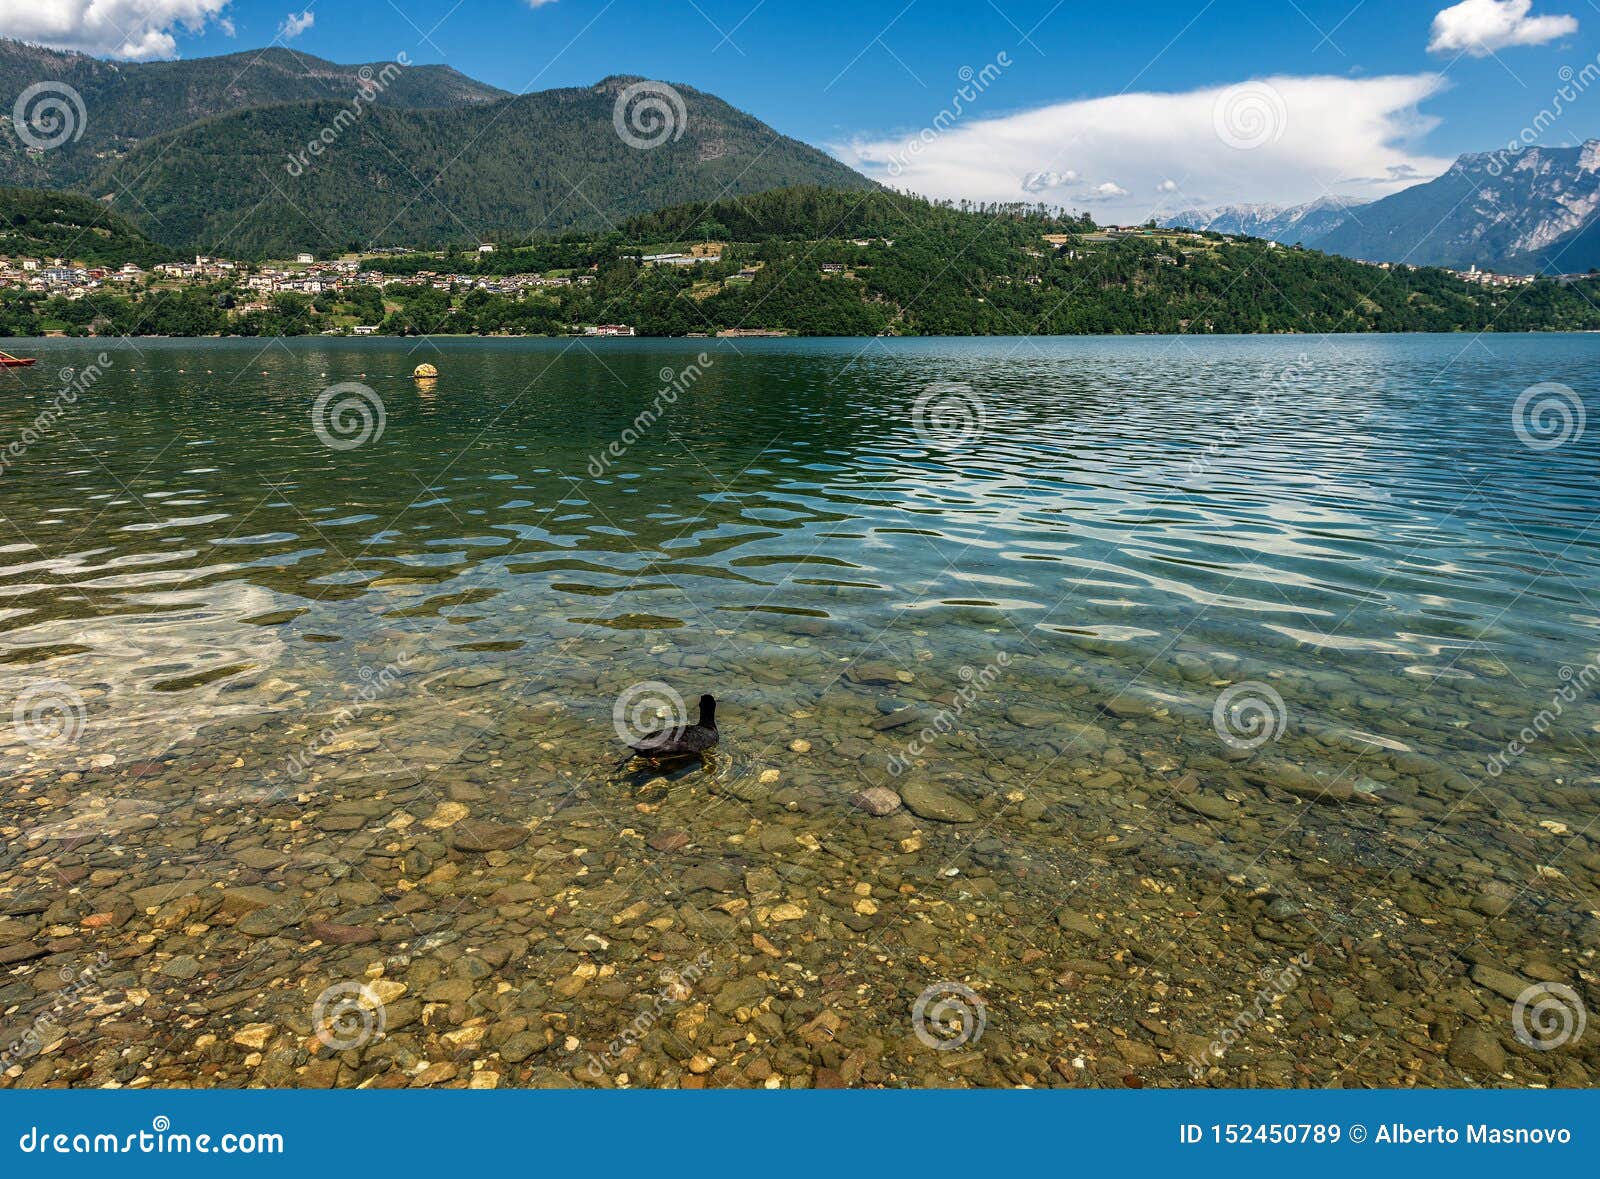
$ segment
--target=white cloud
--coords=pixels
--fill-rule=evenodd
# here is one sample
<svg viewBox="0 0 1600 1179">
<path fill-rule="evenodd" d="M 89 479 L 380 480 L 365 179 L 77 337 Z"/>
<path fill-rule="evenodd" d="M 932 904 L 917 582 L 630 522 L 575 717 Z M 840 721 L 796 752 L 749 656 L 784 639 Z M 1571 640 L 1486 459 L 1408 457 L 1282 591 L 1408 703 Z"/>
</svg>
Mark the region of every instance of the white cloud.
<svg viewBox="0 0 1600 1179">
<path fill-rule="evenodd" d="M 1157 191 L 1163 193 L 1172 193 L 1178 191 L 1179 187 L 1178 183 L 1170 179 L 1163 179 L 1157 186 Z"/>
<path fill-rule="evenodd" d="M 1079 177 L 1077 172 L 1069 170 L 1064 172 L 1046 171 L 1028 174 L 1022 181 L 1022 188 L 1025 192 L 1036 193 L 1062 187 L 1077 181 Z"/>
<path fill-rule="evenodd" d="M 1102 216 L 1139 220 L 1172 203 L 1161 182 L 1181 174 L 1186 201 L 1208 204 L 1253 202 L 1302 203 L 1332 193 L 1373 199 L 1443 172 L 1451 161 L 1416 153 L 1407 145 L 1437 124 L 1415 108 L 1444 85 L 1442 77 L 1430 74 L 1368 78 L 1274 76 L 1244 85 L 1171 93 L 1135 93 L 1065 102 L 1001 117 L 963 121 L 938 135 L 864 136 L 832 148 L 842 161 L 887 184 L 933 197 L 993 201 L 1044 199 L 1066 206 L 1100 203 Z M 1129 197 L 1161 191 L 1167 196 Z"/>
<path fill-rule="evenodd" d="M 531 8 L 536 9 L 556 2 L 556 0 L 526 0 L 527 5 Z"/>
<path fill-rule="evenodd" d="M 4 36 L 35 44 L 130 60 L 168 59 L 177 55 L 175 30 L 199 34 L 209 22 L 217 21 L 231 0 L 0 0 L 0 29 Z"/>
<path fill-rule="evenodd" d="M 1502 48 L 1542 44 L 1577 31 L 1578 21 L 1570 15 L 1529 16 L 1533 0 L 1462 0 L 1462 2 L 1438 12 L 1433 21 L 1428 50 L 1435 53 L 1464 52 L 1475 57 L 1482 57 Z"/>
<path fill-rule="evenodd" d="M 308 9 L 298 14 L 290 12 L 280 25 L 277 34 L 284 40 L 290 40 L 299 36 L 314 26 L 315 16 L 312 10 Z"/>
</svg>

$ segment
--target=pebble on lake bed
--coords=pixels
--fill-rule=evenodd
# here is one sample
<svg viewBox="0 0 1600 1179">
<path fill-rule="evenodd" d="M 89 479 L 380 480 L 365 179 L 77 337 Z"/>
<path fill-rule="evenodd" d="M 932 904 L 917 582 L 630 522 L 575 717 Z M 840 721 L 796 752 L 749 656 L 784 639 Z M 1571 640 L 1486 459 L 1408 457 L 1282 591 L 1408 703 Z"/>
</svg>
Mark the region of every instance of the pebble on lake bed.
<svg viewBox="0 0 1600 1179">
<path fill-rule="evenodd" d="M 903 803 L 899 794 L 887 787 L 875 786 L 862 790 L 851 796 L 852 804 L 871 815 L 881 817 L 898 810 Z"/>
</svg>

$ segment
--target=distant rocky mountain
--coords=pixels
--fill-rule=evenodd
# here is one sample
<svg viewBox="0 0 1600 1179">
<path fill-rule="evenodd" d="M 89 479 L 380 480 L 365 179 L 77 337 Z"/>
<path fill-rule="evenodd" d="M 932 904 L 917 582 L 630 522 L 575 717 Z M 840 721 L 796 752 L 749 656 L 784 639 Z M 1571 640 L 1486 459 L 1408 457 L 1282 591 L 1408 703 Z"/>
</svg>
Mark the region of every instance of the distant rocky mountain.
<svg viewBox="0 0 1600 1179">
<path fill-rule="evenodd" d="M 1572 147 L 1530 147 L 1517 154 L 1485 153 L 1462 155 L 1443 176 L 1376 201 L 1311 243 L 1324 250 L 1364 260 L 1537 272 L 1585 271 L 1600 259 L 1600 239 L 1593 224 L 1600 205 L 1600 139 Z"/>
<path fill-rule="evenodd" d="M 475 105 L 507 98 L 507 93 L 440 65 L 400 65 L 394 62 L 342 65 L 280 47 L 214 57 L 141 63 L 111 62 L 74 52 L 54 50 L 0 38 L 0 132 L 0 184 L 50 188 L 74 187 L 145 140 L 201 120 L 247 108 L 315 100 L 351 101 L 359 91 L 369 91 L 377 104 L 414 109 Z M 75 111 L 70 102 L 58 110 L 71 122 L 63 142 L 46 150 L 31 150 L 10 124 L 14 105 L 25 91 L 42 83 L 48 86 L 33 102 L 47 101 L 65 85 L 82 101 Z"/>
<path fill-rule="evenodd" d="M 1167 226 L 1205 229 L 1302 245 L 1367 261 L 1487 269 L 1510 273 L 1580 273 L 1600 266 L 1600 139 L 1572 147 L 1529 147 L 1518 153 L 1482 153 L 1462 155 L 1444 175 L 1367 204 L 1330 198 L 1295 207 L 1249 204 L 1187 211 L 1167 219 Z"/>
<path fill-rule="evenodd" d="M 1546 247 L 1521 254 L 1511 255 L 1495 268 L 1510 273 L 1549 273 L 1560 274 L 1587 273 L 1600 269 L 1600 216 L 1591 216 L 1580 228 Z"/>
<path fill-rule="evenodd" d="M 1233 235 L 1258 237 L 1287 244 L 1309 244 L 1346 220 L 1352 211 L 1363 203 L 1336 197 L 1325 197 L 1309 203 L 1291 206 L 1264 204 L 1235 204 L 1206 209 L 1189 210 L 1168 218 L 1163 224 L 1168 227 L 1202 229 Z"/>
</svg>

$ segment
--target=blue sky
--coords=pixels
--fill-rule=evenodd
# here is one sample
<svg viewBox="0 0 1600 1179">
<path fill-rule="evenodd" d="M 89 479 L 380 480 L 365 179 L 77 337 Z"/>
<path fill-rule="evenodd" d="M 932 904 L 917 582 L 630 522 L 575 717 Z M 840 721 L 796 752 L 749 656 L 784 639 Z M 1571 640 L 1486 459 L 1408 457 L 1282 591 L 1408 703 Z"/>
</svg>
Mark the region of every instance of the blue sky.
<svg viewBox="0 0 1600 1179">
<path fill-rule="evenodd" d="M 1551 107 L 1566 67 L 1578 72 L 1600 55 L 1600 4 L 1593 0 L 1165 0 L 1118 4 L 1046 0 L 897 0 L 884 4 L 761 0 L 367 0 L 343 4 L 243 0 L 0 0 L 0 31 L 116 55 L 101 16 L 144 30 L 134 52 L 145 57 L 233 52 L 276 41 L 344 62 L 391 59 L 401 51 L 417 62 L 441 62 L 512 91 L 587 84 L 611 73 L 641 74 L 709 91 L 899 187 L 986 199 L 1025 195 L 1132 216 L 1158 205 L 1377 196 L 1440 170 L 1460 151 L 1497 148 Z M 1600 83 L 1542 126 L 1541 141 L 1566 145 L 1600 134 Z M 977 71 L 984 84 L 962 99 L 963 69 Z"/>
</svg>

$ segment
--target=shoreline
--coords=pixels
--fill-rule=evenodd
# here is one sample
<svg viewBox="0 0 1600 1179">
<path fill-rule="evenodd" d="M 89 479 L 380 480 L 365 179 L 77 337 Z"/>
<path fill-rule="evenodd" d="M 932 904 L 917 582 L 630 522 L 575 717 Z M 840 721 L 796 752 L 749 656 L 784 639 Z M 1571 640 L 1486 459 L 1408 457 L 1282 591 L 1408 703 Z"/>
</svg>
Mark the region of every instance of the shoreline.
<svg viewBox="0 0 1600 1179">
<path fill-rule="evenodd" d="M 1107 340 L 1130 339 L 1236 340 L 1240 339 L 1425 338 L 1462 336 L 1531 337 L 1600 335 L 1600 328 L 1534 328 L 1518 330 L 1474 329 L 1463 328 L 1446 331 L 1383 331 L 1179 333 L 1140 332 L 1118 333 L 978 334 L 837 335 L 800 333 L 727 337 L 696 335 L 649 335 L 619 336 L 574 334 L 556 335 L 524 334 L 434 333 L 425 335 L 345 334 L 334 335 L 304 334 L 283 336 L 205 335 L 63 336 L 0 337 L 0 342 L 26 347 L 59 343 L 86 344 L 125 343 L 162 340 L 187 341 L 369 342 L 373 341 L 421 343 L 438 340 L 532 341 L 547 342 L 605 341 L 612 344 L 646 341 L 684 341 L 699 345 L 723 343 L 749 344 L 776 341 L 822 340 L 829 341 L 994 340 L 1027 340 L 1032 341 L 1077 339 Z"/>
</svg>

